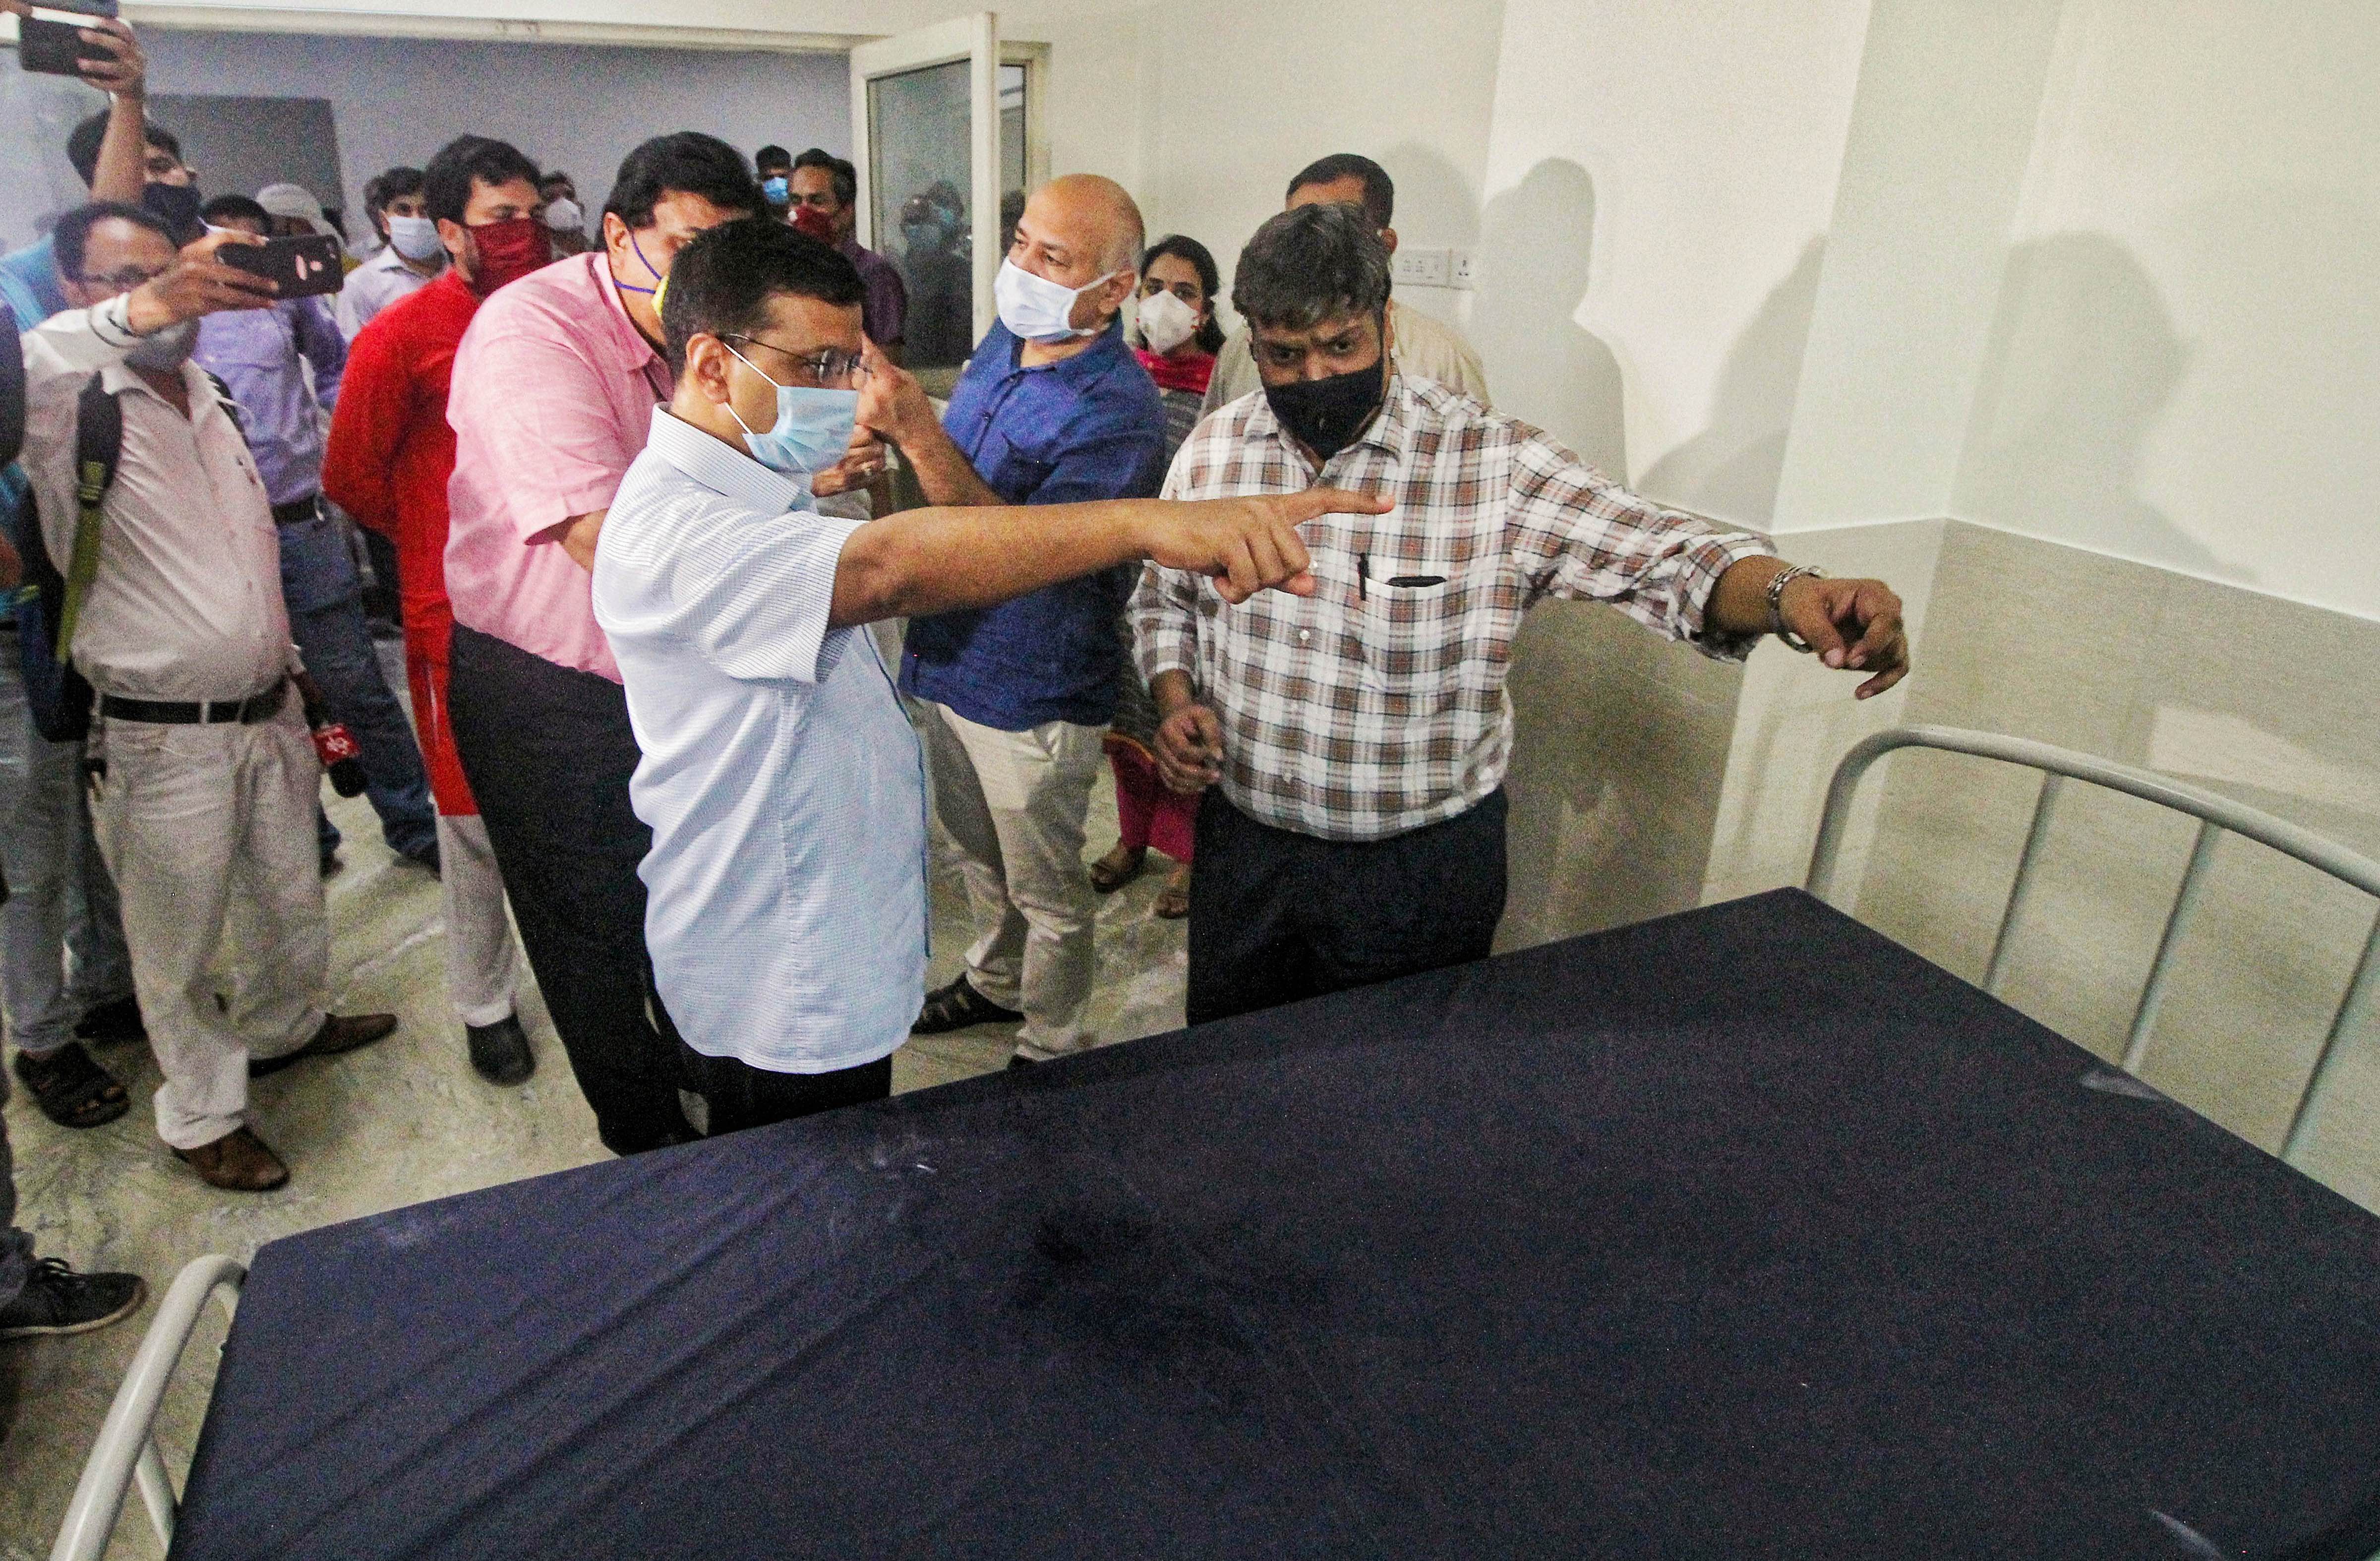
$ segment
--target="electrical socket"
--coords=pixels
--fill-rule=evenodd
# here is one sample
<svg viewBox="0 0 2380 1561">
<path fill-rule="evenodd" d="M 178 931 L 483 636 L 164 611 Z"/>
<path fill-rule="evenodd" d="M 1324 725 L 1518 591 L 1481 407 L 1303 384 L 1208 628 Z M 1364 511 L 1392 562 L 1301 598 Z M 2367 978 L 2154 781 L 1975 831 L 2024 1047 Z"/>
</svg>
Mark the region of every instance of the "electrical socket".
<svg viewBox="0 0 2380 1561">
<path fill-rule="evenodd" d="M 1474 287 L 1475 277 L 1475 253 L 1468 248 L 1457 248 L 1451 251 L 1451 284 L 1455 288 L 1467 290 Z"/>
<path fill-rule="evenodd" d="M 1395 252 L 1392 274 L 1394 282 L 1401 285 L 1444 287 L 1449 285 L 1451 264 L 1451 252 L 1446 248 L 1402 247 Z"/>
</svg>

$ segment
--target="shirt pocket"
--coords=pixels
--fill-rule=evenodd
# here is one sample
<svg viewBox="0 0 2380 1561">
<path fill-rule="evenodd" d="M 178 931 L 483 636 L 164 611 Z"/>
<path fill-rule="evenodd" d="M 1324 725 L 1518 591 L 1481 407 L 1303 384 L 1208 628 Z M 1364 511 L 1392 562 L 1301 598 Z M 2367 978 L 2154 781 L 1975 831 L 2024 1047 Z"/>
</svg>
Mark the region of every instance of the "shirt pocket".
<svg viewBox="0 0 2380 1561">
<path fill-rule="evenodd" d="M 1393 717 L 1426 718 L 1450 711 L 1477 679 L 1475 663 L 1489 648 L 1482 640 L 1495 582 L 1493 559 L 1461 564 L 1450 558 L 1372 555 L 1346 607 L 1363 689 Z"/>
<path fill-rule="evenodd" d="M 1011 441 L 1005 434 L 994 433 L 994 459 L 979 470 L 988 485 L 1012 503 L 1029 503 L 1056 470 L 1056 461 L 1038 457 L 1031 451 Z"/>
</svg>

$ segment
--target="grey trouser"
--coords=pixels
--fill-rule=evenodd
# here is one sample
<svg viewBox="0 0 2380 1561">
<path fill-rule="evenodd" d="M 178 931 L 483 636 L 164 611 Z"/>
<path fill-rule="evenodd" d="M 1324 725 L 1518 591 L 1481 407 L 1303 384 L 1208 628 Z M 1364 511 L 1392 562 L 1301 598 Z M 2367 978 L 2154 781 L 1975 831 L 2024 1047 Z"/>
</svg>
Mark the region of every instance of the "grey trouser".
<svg viewBox="0 0 2380 1561">
<path fill-rule="evenodd" d="M 15 1227 L 17 1198 L 13 1177 L 13 1163 L 4 1115 L 0 1115 L 0 1308 L 13 1302 L 22 1289 L 32 1259 L 33 1242 L 28 1234 Z M 0 1107 L 6 1106 L 10 1091 L 7 1069 L 0 1067 Z"/>
<path fill-rule="evenodd" d="M 0 916 L 0 1010 L 10 1039 L 23 1052 L 44 1055 L 74 1039 L 74 1026 L 90 1009 L 132 995 L 133 984 L 115 890 L 97 851 L 82 772 L 84 743 L 49 741 L 34 731 L 21 680 L 18 640 L 14 628 L 0 621 L 0 860 L 11 897 Z"/>
</svg>

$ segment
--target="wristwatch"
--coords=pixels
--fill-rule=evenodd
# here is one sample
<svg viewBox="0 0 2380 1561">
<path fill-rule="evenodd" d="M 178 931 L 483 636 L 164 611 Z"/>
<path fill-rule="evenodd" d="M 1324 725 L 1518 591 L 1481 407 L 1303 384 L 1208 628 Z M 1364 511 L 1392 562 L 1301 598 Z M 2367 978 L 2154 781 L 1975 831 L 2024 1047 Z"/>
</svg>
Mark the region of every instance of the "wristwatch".
<svg viewBox="0 0 2380 1561">
<path fill-rule="evenodd" d="M 1792 565 L 1778 572 L 1767 585 L 1766 593 L 1769 631 L 1793 651 L 1810 654 L 1814 649 L 1807 641 L 1788 628 L 1781 618 L 1780 603 L 1782 591 L 1793 579 L 1804 577 L 1818 579 L 1828 578 L 1823 570 L 1808 565 Z"/>
</svg>

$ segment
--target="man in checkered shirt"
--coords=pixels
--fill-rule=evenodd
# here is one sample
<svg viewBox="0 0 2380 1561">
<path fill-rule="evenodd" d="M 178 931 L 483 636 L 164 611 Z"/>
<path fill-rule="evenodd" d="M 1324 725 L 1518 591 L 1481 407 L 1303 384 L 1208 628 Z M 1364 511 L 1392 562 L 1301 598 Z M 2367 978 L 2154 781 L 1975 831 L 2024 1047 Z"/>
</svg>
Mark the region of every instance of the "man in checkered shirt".
<svg viewBox="0 0 2380 1561">
<path fill-rule="evenodd" d="M 1385 516 L 1328 516 L 1304 529 L 1317 589 L 1311 596 L 1271 593 L 1229 607 L 1187 575 L 1151 566 L 1131 604 L 1138 658 L 1160 708 L 1159 764 L 1176 790 L 1209 790 L 1199 815 L 1189 941 L 1188 1020 L 1194 1024 L 1486 956 L 1506 892 L 1503 783 L 1513 724 L 1504 683 L 1524 611 L 1546 596 L 1599 599 L 1715 658 L 1741 659 L 1770 631 L 1864 677 L 1857 696 L 1881 694 L 1907 673 L 1900 600 L 1881 580 L 1833 580 L 1775 557 L 1761 540 L 1657 507 L 1623 490 L 1541 432 L 1434 383 L 1398 375 L 1387 317 L 1390 252 L 1354 207 L 1314 204 L 1284 213 L 1261 227 L 1240 259 L 1232 303 L 1250 324 L 1264 388 L 1208 415 L 1179 452 L 1163 490 L 1173 500 L 1293 492 L 1321 482 L 1391 499 Z"/>
</svg>

